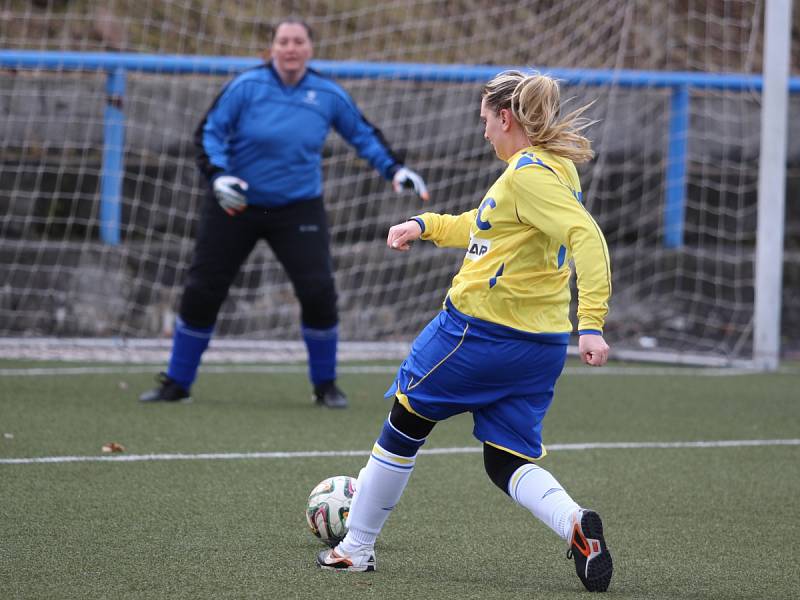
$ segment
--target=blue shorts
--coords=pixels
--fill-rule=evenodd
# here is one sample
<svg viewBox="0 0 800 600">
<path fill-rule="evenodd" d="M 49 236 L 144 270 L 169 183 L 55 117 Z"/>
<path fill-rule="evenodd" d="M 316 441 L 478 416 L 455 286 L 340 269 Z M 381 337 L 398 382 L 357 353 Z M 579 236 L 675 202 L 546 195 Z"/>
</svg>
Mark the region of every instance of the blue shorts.
<svg viewBox="0 0 800 600">
<path fill-rule="evenodd" d="M 463 412 L 472 412 L 474 421 L 473 435 L 479 440 L 527 459 L 541 458 L 546 452 L 541 442 L 542 420 L 552 401 L 555 383 L 563 368 L 566 356 L 568 334 L 531 334 L 511 329 L 467 316 L 450 306 L 438 314 L 422 331 L 414 341 L 409 355 L 401 365 L 394 383 L 386 394 L 387 399 L 394 396 L 411 411 L 428 420 L 439 421 Z"/>
</svg>

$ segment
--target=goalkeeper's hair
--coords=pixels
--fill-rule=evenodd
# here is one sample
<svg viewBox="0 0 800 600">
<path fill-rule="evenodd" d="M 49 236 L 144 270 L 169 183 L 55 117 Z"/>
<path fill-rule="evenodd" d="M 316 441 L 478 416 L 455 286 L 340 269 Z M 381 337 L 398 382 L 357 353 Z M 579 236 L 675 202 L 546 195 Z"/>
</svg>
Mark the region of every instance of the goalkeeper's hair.
<svg viewBox="0 0 800 600">
<path fill-rule="evenodd" d="M 269 26 L 269 39 L 273 42 L 279 27 L 284 24 L 294 24 L 301 25 L 306 30 L 309 40 L 313 40 L 313 31 L 309 24 L 304 20 L 295 16 L 290 16 L 277 21 Z"/>
<path fill-rule="evenodd" d="M 562 117 L 559 85 L 555 79 L 538 73 L 528 74 L 514 70 L 500 72 L 484 86 L 482 93 L 487 105 L 497 114 L 503 109 L 510 109 L 513 116 L 522 127 L 531 144 L 569 159 L 576 163 L 582 163 L 591 160 L 594 156 L 590 140 L 581 134 L 582 130 L 596 123 L 581 116 L 594 102 L 581 107 Z"/>
</svg>

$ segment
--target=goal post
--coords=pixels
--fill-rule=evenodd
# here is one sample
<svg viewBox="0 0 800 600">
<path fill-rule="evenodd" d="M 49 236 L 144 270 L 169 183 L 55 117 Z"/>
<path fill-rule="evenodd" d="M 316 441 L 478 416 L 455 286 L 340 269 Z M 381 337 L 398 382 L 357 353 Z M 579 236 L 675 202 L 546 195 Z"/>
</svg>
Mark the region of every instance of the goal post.
<svg viewBox="0 0 800 600">
<path fill-rule="evenodd" d="M 688 3 L 593 2 L 537 0 L 498 4 L 417 0 L 334 3 L 311 0 L 306 18 L 315 30 L 316 69 L 335 78 L 350 92 L 364 113 L 429 184 L 433 200 L 424 207 L 410 195 L 399 196 L 334 133 L 324 151 L 325 192 L 339 295 L 343 348 L 365 348 L 364 358 L 377 356 L 376 343 L 398 359 L 410 340 L 438 310 L 463 253 L 419 243 L 402 257 L 385 249 L 387 227 L 423 210 L 457 213 L 473 208 L 503 168 L 483 139 L 477 111 L 481 84 L 505 67 L 540 70 L 559 78 L 569 107 L 596 100 L 587 116 L 599 122 L 587 131 L 598 157 L 580 168 L 586 203 L 606 234 L 611 254 L 614 291 L 606 330 L 616 358 L 775 369 L 781 356 L 800 350 L 800 343 L 780 333 L 800 329 L 800 298 L 788 291 L 800 285 L 800 214 L 782 200 L 787 189 L 800 189 L 799 119 L 800 79 L 789 71 L 791 7 L 783 0 L 749 0 Z M 114 21 L 100 19 L 88 3 L 11 3 L 0 24 L 0 337 L 0 357 L 45 355 L 42 344 L 64 347 L 64 357 L 110 356 L 131 361 L 165 354 L 193 244 L 199 206 L 206 188 L 194 165 L 193 130 L 222 85 L 236 73 L 260 63 L 259 53 L 268 43 L 264 24 L 281 17 L 279 2 L 244 0 L 224 12 L 208 1 L 143 3 L 121 0 L 102 10 L 118 12 Z M 254 360 L 302 360 L 298 310 L 289 281 L 265 244 L 260 244 L 242 270 L 220 314 L 212 351 L 242 361 L 242 348 L 254 340 Z"/>
<path fill-rule="evenodd" d="M 775 257 L 782 257 L 784 248 L 785 183 L 786 175 L 787 137 L 792 11 L 791 0 L 768 0 L 766 8 L 765 29 L 765 46 L 763 62 L 764 83 L 761 116 L 761 130 L 758 193 L 758 217 L 755 294 L 753 360 L 757 368 L 772 371 L 778 368 L 780 361 L 780 345 L 783 260 Z"/>
</svg>

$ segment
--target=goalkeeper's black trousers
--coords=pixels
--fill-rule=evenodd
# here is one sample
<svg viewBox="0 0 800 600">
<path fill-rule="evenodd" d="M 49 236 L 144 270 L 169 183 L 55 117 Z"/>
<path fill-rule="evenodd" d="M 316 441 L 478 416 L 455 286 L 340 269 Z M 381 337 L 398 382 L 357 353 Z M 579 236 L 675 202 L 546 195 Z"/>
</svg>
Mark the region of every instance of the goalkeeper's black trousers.
<svg viewBox="0 0 800 600">
<path fill-rule="evenodd" d="M 302 325 L 316 329 L 328 329 L 338 324 L 337 297 L 333 276 L 329 234 L 326 215 L 322 199 L 316 198 L 276 208 L 250 206 L 235 216 L 228 216 L 210 193 L 205 199 L 198 227 L 194 253 L 180 305 L 180 317 L 188 325 L 199 328 L 212 327 L 216 322 L 218 313 L 243 264 L 259 240 L 265 239 L 288 276 L 301 306 Z"/>
</svg>

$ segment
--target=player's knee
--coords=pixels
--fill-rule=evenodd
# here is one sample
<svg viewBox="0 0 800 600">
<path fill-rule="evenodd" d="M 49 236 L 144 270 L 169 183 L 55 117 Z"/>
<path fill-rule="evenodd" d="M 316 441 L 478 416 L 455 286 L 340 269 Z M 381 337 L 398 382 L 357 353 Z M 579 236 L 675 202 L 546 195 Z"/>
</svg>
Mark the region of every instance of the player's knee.
<svg viewBox="0 0 800 600">
<path fill-rule="evenodd" d="M 520 467 L 526 464 L 531 464 L 527 460 L 505 451 L 484 443 L 483 448 L 484 462 L 485 470 L 490 478 L 504 493 L 508 494 L 508 484 L 513 473 Z"/>
<path fill-rule="evenodd" d="M 179 313 L 183 321 L 188 325 L 194 327 L 209 327 L 215 324 L 219 310 L 226 296 L 227 290 L 216 290 L 207 286 L 189 284 L 182 295 Z"/>
<path fill-rule="evenodd" d="M 395 400 L 391 413 L 384 423 L 383 428 L 377 442 L 380 447 L 387 451 L 400 456 L 411 457 L 415 456 L 434 426 L 434 422 L 424 419 L 412 413 Z"/>
<path fill-rule="evenodd" d="M 301 307 L 301 315 L 302 321 L 306 326 L 317 329 L 326 329 L 338 324 L 337 297 L 334 282 L 330 280 L 317 280 L 299 283 L 296 291 Z"/>
<path fill-rule="evenodd" d="M 435 422 L 421 417 L 411 412 L 395 398 L 389 418 L 393 426 L 405 435 L 415 439 L 423 439 L 427 437 L 433 429 Z"/>
</svg>

